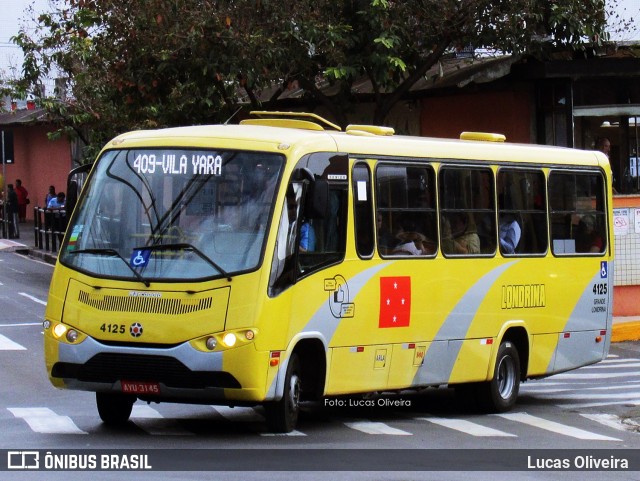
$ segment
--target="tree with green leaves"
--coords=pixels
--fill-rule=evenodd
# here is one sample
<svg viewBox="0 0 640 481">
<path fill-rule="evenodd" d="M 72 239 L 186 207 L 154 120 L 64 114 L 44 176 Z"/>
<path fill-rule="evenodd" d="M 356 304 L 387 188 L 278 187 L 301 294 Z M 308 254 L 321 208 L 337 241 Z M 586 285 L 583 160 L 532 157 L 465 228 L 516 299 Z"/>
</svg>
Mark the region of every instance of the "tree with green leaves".
<svg viewBox="0 0 640 481">
<path fill-rule="evenodd" d="M 65 132 L 75 134 L 97 149 L 110 137 L 125 130 L 226 121 L 243 103 L 259 109 L 278 108 L 278 99 L 286 89 L 298 88 L 301 105 L 310 111 L 322 105 L 339 125 L 346 125 L 351 111 L 362 101 L 375 103 L 372 123 L 383 124 L 388 112 L 442 57 L 465 47 L 485 48 L 505 54 L 542 55 L 551 48 L 586 49 L 607 40 L 605 0 L 350 0 L 303 0 L 286 3 L 265 0 L 52 0 L 53 10 L 37 18 L 35 35 L 23 30 L 14 38 L 25 54 L 22 77 L 10 86 L 19 94 L 38 92 L 44 76 L 65 79 L 67 96 L 43 96 L 39 100 Z M 364 100 L 354 89 L 354 84 L 365 79 L 371 85 L 372 95 Z"/>
</svg>

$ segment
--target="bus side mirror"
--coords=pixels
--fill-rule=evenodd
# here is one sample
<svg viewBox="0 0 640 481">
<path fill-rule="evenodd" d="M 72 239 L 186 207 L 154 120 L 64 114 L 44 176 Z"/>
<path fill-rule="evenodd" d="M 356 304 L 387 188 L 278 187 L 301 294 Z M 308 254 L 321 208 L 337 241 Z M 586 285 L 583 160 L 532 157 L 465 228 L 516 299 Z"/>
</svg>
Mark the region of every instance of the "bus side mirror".
<svg viewBox="0 0 640 481">
<path fill-rule="evenodd" d="M 311 219 L 315 219 L 324 218 L 328 208 L 329 188 L 327 180 L 316 179 L 313 183 L 309 184 L 307 188 L 304 213 L 305 217 Z"/>
<path fill-rule="evenodd" d="M 70 216 L 77 202 L 78 194 L 78 186 L 76 181 L 73 180 L 68 182 L 67 189 L 67 195 L 65 201 L 65 209 L 69 217 Z"/>
<path fill-rule="evenodd" d="M 68 175 L 67 182 L 67 192 L 65 200 L 65 210 L 69 219 L 77 202 L 78 197 L 86 179 L 93 165 L 94 164 L 85 164 L 71 170 Z"/>
</svg>

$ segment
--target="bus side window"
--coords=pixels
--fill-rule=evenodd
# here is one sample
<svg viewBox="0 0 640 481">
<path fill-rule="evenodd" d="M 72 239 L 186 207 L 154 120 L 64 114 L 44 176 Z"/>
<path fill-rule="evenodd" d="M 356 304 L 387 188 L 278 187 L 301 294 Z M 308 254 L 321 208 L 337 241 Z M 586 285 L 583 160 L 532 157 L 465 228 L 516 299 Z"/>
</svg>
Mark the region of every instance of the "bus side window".
<svg viewBox="0 0 640 481">
<path fill-rule="evenodd" d="M 360 257 L 367 258 L 373 256 L 374 244 L 374 233 L 373 212 L 370 169 L 368 165 L 364 163 L 358 163 L 353 167 L 352 176 L 352 183 L 354 207 L 355 237 L 357 253 Z"/>
<path fill-rule="evenodd" d="M 500 250 L 503 255 L 526 254 L 544 254 L 547 249 L 547 225 L 545 185 L 544 173 L 540 171 L 531 171 L 501 168 L 498 173 L 498 209 L 499 240 Z"/>
<path fill-rule="evenodd" d="M 442 252 L 446 255 L 489 255 L 494 253 L 496 248 L 496 218 L 493 173 L 490 168 L 462 168 L 445 166 L 440 171 L 440 179 L 439 190 L 441 214 L 440 223 L 440 233 Z"/>
<path fill-rule="evenodd" d="M 394 165 L 380 164 L 376 170 L 376 215 L 378 252 L 382 256 L 433 256 L 437 250 L 437 218 L 435 204 L 435 175 L 432 166 Z"/>
<path fill-rule="evenodd" d="M 579 254 L 603 254 L 607 248 L 604 180 L 601 172 L 574 172 L 554 170 L 549 175 L 549 188 L 552 246 L 554 255 Z"/>
</svg>

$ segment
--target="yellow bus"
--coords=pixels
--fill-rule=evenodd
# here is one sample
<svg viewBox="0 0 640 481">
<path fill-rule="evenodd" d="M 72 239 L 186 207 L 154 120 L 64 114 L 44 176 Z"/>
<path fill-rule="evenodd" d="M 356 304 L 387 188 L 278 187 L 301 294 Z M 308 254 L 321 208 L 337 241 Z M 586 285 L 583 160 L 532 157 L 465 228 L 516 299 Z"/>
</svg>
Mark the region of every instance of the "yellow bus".
<svg viewBox="0 0 640 481">
<path fill-rule="evenodd" d="M 397 391 L 432 386 L 452 387 L 461 398 L 475 399 L 485 411 L 504 412 L 515 404 L 521 382 L 596 363 L 608 354 L 612 317 L 613 238 L 610 165 L 603 153 L 509 143 L 499 134 L 465 133 L 455 140 L 400 136 L 388 127 L 352 125 L 343 130 L 313 114 L 262 112 L 238 125 L 198 126 L 126 133 L 112 140 L 101 152 L 84 185 L 66 231 L 52 279 L 44 323 L 46 368 L 52 384 L 59 388 L 95 391 L 98 412 L 104 423 L 126 423 L 135 401 L 200 403 L 235 406 L 263 405 L 269 430 L 287 432 L 295 428 L 302 402 L 336 396 Z"/>
</svg>

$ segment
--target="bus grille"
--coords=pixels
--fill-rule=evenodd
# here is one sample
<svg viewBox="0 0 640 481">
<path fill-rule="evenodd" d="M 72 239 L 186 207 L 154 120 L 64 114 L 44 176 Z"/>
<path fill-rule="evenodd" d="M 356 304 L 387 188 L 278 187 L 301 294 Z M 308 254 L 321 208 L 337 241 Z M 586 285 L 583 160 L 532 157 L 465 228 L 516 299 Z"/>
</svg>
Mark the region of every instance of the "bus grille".
<svg viewBox="0 0 640 481">
<path fill-rule="evenodd" d="M 208 309 L 212 306 L 212 298 L 208 297 L 192 301 L 186 301 L 179 299 L 173 299 L 154 297 L 143 297 L 102 295 L 100 296 L 92 295 L 84 291 L 80 291 L 78 297 L 79 302 L 99 310 L 106 311 L 131 312 L 141 312 L 157 314 L 164 314 L 177 315 L 190 313 Z"/>
<path fill-rule="evenodd" d="M 52 371 L 52 376 L 59 378 L 70 378 L 85 382 L 115 383 L 120 380 L 144 381 L 164 383 L 167 387 L 196 389 L 211 388 L 241 388 L 240 384 L 230 373 L 221 371 L 192 371 L 174 357 L 126 354 L 102 353 L 92 357 L 85 365 L 59 362 L 54 365 Z"/>
</svg>

